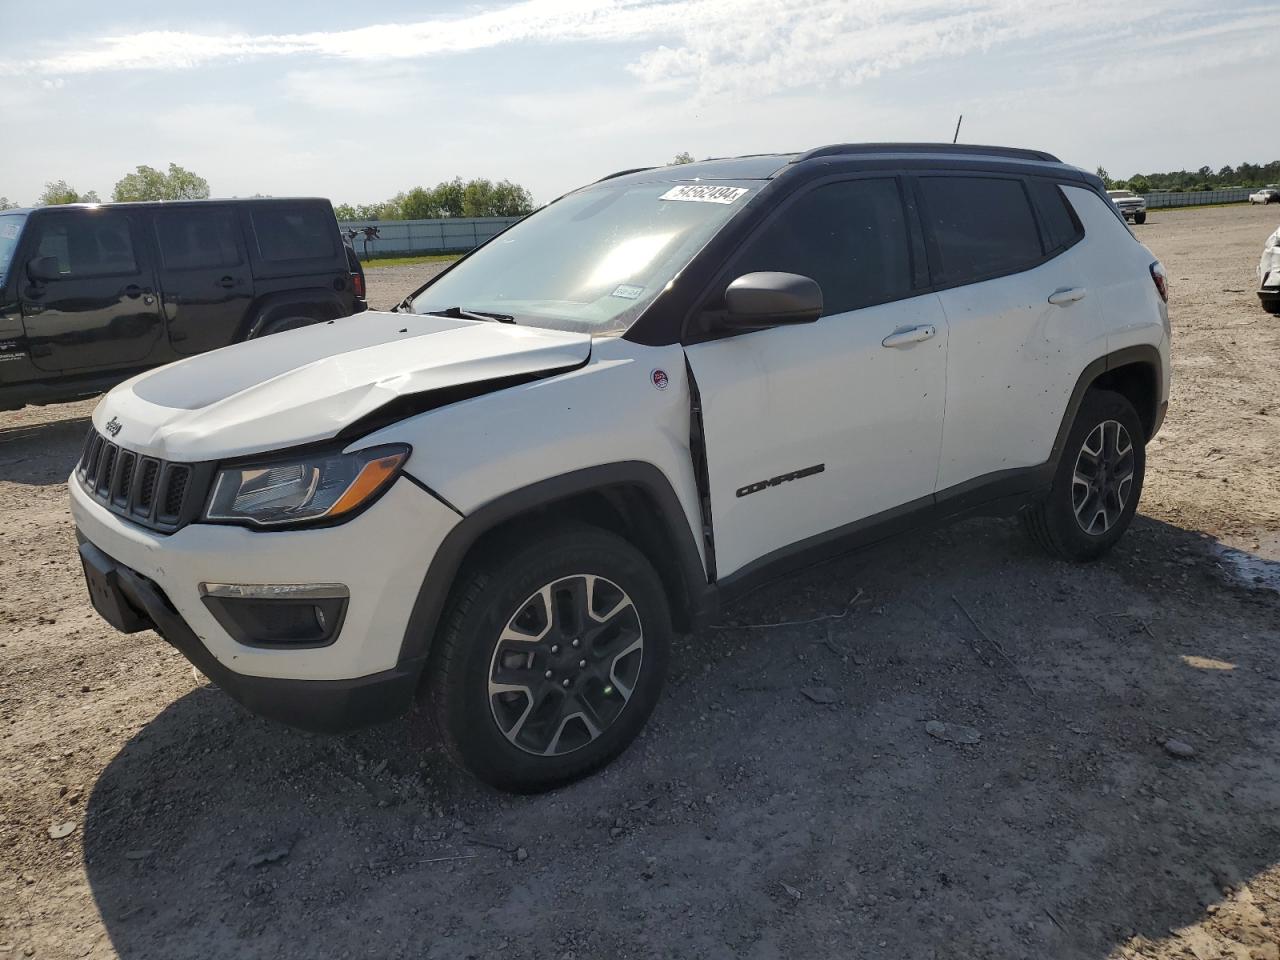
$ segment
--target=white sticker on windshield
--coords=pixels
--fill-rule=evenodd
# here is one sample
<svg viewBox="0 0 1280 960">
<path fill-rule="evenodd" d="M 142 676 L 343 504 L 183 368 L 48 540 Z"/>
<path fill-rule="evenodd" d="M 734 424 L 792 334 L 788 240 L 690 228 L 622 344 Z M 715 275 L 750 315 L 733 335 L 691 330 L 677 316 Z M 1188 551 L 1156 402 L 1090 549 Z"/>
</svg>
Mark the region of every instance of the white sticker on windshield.
<svg viewBox="0 0 1280 960">
<path fill-rule="evenodd" d="M 18 225 L 14 222 L 0 226 L 0 238 L 7 239 L 13 239 L 17 237 L 18 233 Z"/>
<path fill-rule="evenodd" d="M 731 204 L 749 191 L 747 188 L 693 184 L 685 184 L 673 188 L 661 196 L 659 200 L 667 200 L 705 202 L 725 204 Z"/>
<path fill-rule="evenodd" d="M 631 300 L 638 299 L 642 293 L 644 288 L 640 286 L 628 284 L 622 284 L 615 288 L 610 296 Z"/>
</svg>

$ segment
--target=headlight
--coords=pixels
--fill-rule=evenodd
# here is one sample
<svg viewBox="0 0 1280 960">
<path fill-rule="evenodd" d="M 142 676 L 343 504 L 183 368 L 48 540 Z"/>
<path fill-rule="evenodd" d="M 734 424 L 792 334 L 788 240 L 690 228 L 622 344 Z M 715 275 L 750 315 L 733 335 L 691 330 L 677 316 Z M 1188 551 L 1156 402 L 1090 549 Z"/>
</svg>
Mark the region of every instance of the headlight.
<svg viewBox="0 0 1280 960">
<path fill-rule="evenodd" d="M 319 453 L 309 456 L 225 468 L 219 471 L 204 519 L 266 527 L 328 521 L 350 514 L 373 502 L 393 481 L 411 450 L 406 445 L 389 445 L 370 448 L 350 453 Z"/>
</svg>

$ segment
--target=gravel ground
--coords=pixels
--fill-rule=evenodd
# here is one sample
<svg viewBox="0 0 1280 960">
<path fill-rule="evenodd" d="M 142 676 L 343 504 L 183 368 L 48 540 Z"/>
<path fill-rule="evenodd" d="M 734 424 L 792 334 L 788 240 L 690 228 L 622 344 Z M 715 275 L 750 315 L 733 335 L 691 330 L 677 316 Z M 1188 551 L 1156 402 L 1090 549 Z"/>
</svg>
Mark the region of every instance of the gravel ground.
<svg viewBox="0 0 1280 960">
<path fill-rule="evenodd" d="M 1045 560 L 1009 521 L 981 520 L 877 548 L 780 582 L 727 612 L 727 624 L 677 644 L 668 691 L 639 742 L 612 767 L 582 784 L 534 799 L 495 794 L 450 768 L 419 717 L 339 738 L 300 734 L 253 717 L 201 679 L 154 634 L 117 635 L 94 616 L 84 595 L 62 483 L 75 457 L 92 403 L 2 414 L 0 464 L 0 957 L 505 957 L 1214 958 L 1276 960 L 1280 914 L 1279 598 L 1264 582 L 1280 559 L 1280 321 L 1262 314 L 1253 295 L 1253 266 L 1277 215 L 1266 207 L 1155 212 L 1138 233 L 1170 267 L 1176 376 L 1169 421 L 1152 449 L 1141 515 L 1113 555 L 1089 567 Z M 423 277 L 424 268 L 379 268 L 368 273 L 375 304 L 393 303 Z"/>
</svg>

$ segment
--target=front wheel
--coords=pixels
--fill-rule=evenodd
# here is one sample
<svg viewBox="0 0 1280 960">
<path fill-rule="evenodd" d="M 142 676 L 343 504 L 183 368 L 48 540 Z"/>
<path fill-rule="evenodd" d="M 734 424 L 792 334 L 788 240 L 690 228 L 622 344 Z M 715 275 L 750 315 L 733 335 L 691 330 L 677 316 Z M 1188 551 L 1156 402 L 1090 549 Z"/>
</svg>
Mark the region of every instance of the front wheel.
<svg viewBox="0 0 1280 960">
<path fill-rule="evenodd" d="M 459 577 L 428 666 L 432 714 L 444 744 L 455 761 L 492 786 L 519 792 L 537 792 L 576 780 L 614 759 L 638 735 L 658 699 L 665 674 L 671 628 L 669 608 L 660 579 L 645 557 L 628 542 L 603 530 L 577 525 L 490 549 Z"/>
<path fill-rule="evenodd" d="M 1147 217 L 1146 212 L 1138 212 L 1134 214 L 1134 220 L 1135 224 L 1145 224 Z"/>
<path fill-rule="evenodd" d="M 1085 395 L 1062 452 L 1050 492 L 1043 501 L 1022 511 L 1024 528 L 1035 542 L 1053 556 L 1078 561 L 1097 559 L 1111 548 L 1127 529 L 1137 508 L 1145 472 L 1145 433 L 1135 409 L 1127 397 L 1108 390 L 1092 389 Z"/>
</svg>

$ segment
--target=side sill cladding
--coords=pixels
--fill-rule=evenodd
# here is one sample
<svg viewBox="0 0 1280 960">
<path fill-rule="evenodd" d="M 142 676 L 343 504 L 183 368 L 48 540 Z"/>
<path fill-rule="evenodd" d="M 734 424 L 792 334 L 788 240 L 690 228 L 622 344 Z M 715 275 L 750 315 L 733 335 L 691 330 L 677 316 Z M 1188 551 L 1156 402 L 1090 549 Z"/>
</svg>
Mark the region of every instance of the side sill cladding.
<svg viewBox="0 0 1280 960">
<path fill-rule="evenodd" d="M 455 580 L 470 550 L 483 536 L 505 523 L 526 516 L 535 517 L 537 512 L 581 494 L 601 493 L 628 488 L 640 488 L 658 507 L 658 516 L 653 519 L 662 527 L 673 550 L 672 560 L 694 624 L 710 623 L 716 612 L 715 589 L 709 584 L 695 540 L 680 502 L 666 476 L 653 464 L 640 461 L 625 461 L 586 468 L 543 480 L 490 501 L 463 518 L 444 539 L 431 562 L 417 596 L 401 645 L 399 661 L 423 660 L 427 655 Z"/>
</svg>

